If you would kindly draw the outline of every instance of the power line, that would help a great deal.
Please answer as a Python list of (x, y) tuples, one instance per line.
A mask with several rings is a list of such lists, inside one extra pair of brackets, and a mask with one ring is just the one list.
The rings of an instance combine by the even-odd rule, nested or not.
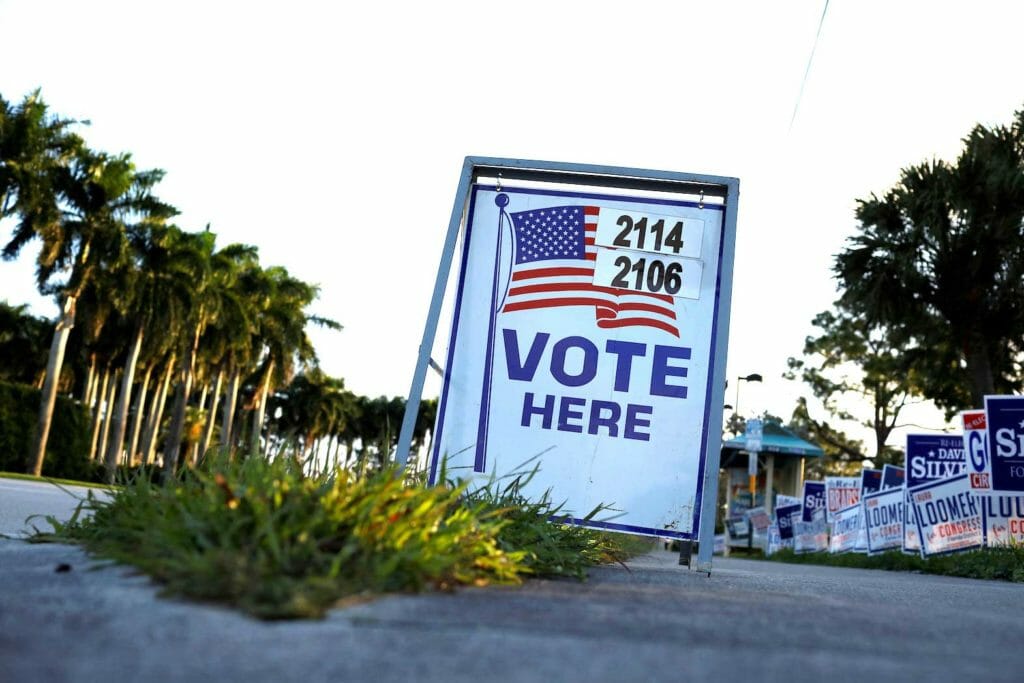
[(825, 0), (823, 11), (821, 16), (815, 38), (798, 94), (789, 126), (789, 131), (791, 132), (800, 105), (815, 53), (829, 5), (829, 0)]

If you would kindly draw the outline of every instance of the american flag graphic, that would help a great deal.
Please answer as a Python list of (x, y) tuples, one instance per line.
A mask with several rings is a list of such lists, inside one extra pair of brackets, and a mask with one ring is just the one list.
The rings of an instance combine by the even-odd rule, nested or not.
[(544, 308), (575, 306), (594, 307), (597, 327), (616, 328), (635, 326), (658, 328), (679, 337), (672, 297), (668, 295), (636, 292), (593, 284), (597, 250), (595, 244), (599, 207), (589, 206), (562, 206), (511, 213), (515, 243), (510, 283), (504, 305), (501, 309), (503, 313)]

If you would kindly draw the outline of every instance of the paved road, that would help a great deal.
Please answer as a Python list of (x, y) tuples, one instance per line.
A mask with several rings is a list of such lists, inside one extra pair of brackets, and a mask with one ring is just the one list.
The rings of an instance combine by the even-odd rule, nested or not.
[[(717, 558), (711, 578), (679, 568), (672, 553), (656, 552), (632, 562), (630, 570), (617, 567), (596, 568), (589, 582), (533, 581), (514, 589), (465, 589), (456, 593), (390, 597), (335, 610), (322, 622), (258, 623), (226, 609), (162, 599), (148, 580), (117, 567), (88, 572), (90, 561), (76, 548), (0, 540), (0, 680), (5, 681), (428, 681), (759, 681), (1016, 681), (1024, 680), (1024, 587), (1012, 584), (898, 573), (840, 569)], [(71, 571), (55, 572), (61, 562), (73, 566)]]
[[(33, 527), (47, 531), (52, 529), (45, 519), (45, 515), (52, 515), (62, 520), (69, 519), (80, 499), (84, 497), (89, 489), (83, 487), (59, 485), (45, 482), (0, 478), (0, 534), (8, 536), (21, 536), (32, 532)], [(93, 489), (96, 493), (102, 495), (102, 490)]]

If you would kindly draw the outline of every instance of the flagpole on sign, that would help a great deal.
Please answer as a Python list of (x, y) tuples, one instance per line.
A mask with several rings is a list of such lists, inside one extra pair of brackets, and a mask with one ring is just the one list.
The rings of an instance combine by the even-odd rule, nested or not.
[(509, 202), (508, 195), (500, 192), (500, 180), (499, 178), (498, 193), (494, 201), (499, 210), (489, 315), (487, 341), (481, 395), (481, 408), (473, 470), (475, 472), (485, 472), (489, 425), (495, 332), (498, 298), (498, 289), (501, 266), (503, 220), (507, 217), (505, 209)]

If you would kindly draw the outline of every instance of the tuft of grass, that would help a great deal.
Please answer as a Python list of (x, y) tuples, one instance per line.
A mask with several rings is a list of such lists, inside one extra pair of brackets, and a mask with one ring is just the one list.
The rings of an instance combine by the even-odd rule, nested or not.
[(521, 492), (527, 478), (470, 492), (465, 483), (430, 487), (419, 481), (403, 481), (392, 468), (359, 477), (345, 470), (317, 476), (305, 475), (301, 464), (288, 458), (266, 459), (255, 457), (237, 461), (217, 457), (169, 482), (157, 483), (144, 472), (136, 474), (111, 496), (87, 496), (68, 523), (48, 518), (54, 532), (35, 536), (36, 541), (74, 542), (99, 557), (132, 565), (162, 584), (165, 594), (230, 604), (256, 617), (268, 619), (319, 617), (341, 599), (387, 592), (450, 589), (460, 585), (518, 584), (524, 575), (584, 577), (586, 567), (600, 562), (623, 561), (629, 552), (610, 535), (550, 520), (561, 513), (546, 497), (530, 503)]
[(230, 603), (260, 618), (320, 617), (338, 599), (362, 594), (452, 587), (459, 584), (518, 583), (525, 553), (500, 548), (495, 538), (505, 522), (482, 507), (464, 504), (464, 488), (406, 486), (389, 469), (358, 480), (344, 470), (315, 479), (304, 475), (300, 464), (288, 459), (249, 458), (237, 463), (215, 459), (202, 471), (189, 470), (178, 480), (159, 485), (140, 475), (107, 500), (89, 495), (73, 518), (65, 524), (50, 518), (55, 531), (36, 540), (74, 541), (100, 557), (133, 565), (163, 584), (167, 594)]
[[(587, 567), (614, 562), (622, 563), (631, 556), (636, 554), (641, 546), (627, 543), (622, 536), (590, 529), (572, 522), (572, 516), (564, 512), (564, 505), (554, 505), (547, 490), (538, 500), (530, 500), (523, 491), (538, 471), (536, 465), (532, 470), (517, 473), (501, 479), (492, 479), (484, 485), (463, 494), (464, 504), (474, 508), (478, 507), (502, 520), (497, 539), (499, 547), (507, 551), (518, 551), (524, 553), (522, 561), (528, 573), (541, 577), (568, 577), (585, 580)], [(589, 521), (612, 508), (600, 504), (581, 520)]]
[(1024, 546), (995, 547), (960, 553), (923, 558), (917, 555), (908, 555), (898, 551), (892, 551), (873, 556), (854, 553), (832, 554), (823, 552), (798, 554), (791, 549), (785, 549), (767, 558), (771, 560), (796, 564), (815, 564), (831, 566), (889, 570), (894, 571), (914, 571), (923, 573), (971, 578), (1024, 582)]

